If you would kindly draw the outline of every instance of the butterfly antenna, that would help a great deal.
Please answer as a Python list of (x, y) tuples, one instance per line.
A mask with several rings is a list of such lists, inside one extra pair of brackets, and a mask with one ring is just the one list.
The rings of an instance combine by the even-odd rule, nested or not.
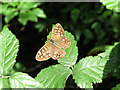
[(49, 30), (47, 28), (47, 32), (49, 35)]

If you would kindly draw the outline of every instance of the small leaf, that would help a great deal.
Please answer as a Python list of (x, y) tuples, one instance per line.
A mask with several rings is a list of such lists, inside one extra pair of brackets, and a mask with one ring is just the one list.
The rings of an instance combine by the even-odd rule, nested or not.
[(66, 30), (65, 32), (65, 36), (67, 37), (71, 40), (71, 44), (69, 48), (65, 50), (66, 54), (65, 57), (62, 58), (58, 60), (59, 63), (65, 66), (69, 66), (72, 67), (76, 62), (78, 54), (78, 50), (77, 43), (74, 39), (74, 37), (70, 32), (69, 34)]
[(27, 74), (20, 72), (19, 72), (12, 74), (10, 77), (10, 86), (13, 88), (44, 88), (43, 85), (36, 81), (34, 80), (36, 79), (34, 79)]
[(71, 15), (70, 16), (73, 22), (76, 22), (78, 20), (80, 11), (78, 8), (74, 8), (71, 12)]
[(18, 7), (19, 10), (28, 10), (32, 8), (35, 8), (39, 5), (41, 4), (37, 2), (20, 2), (20, 5)]
[(10, 88), (9, 81), (9, 79), (7, 78), (1, 78), (0, 76), (0, 89), (2, 90), (2, 88)]
[(13, 8), (7, 8), (6, 11), (5, 13), (4, 11), (5, 15), (5, 22), (7, 23), (16, 16), (18, 15), (18, 13), (17, 9)]
[(39, 74), (37, 74), (37, 77), (35, 79), (41, 83), (46, 87), (44, 88), (64, 88), (65, 87), (65, 83), (68, 77), (72, 72), (70, 68), (68, 67), (63, 66), (59, 64), (55, 65), (54, 65), (47, 68), (41, 70)]
[(26, 11), (22, 11), (19, 13), (19, 17), (18, 20), (21, 24), (25, 26), (27, 23), (29, 19), (29, 15)]
[(120, 0), (101, 0), (99, 1), (105, 6), (106, 6), (107, 9), (113, 10), (117, 12), (120, 12), (120, 7), (119, 9), (120, 3), (119, 1), (120, 1)]
[(47, 17), (43, 10), (39, 8), (36, 8), (32, 10), (33, 14), (41, 18), (42, 18), (46, 19)]
[(96, 56), (94, 57), (90, 56), (85, 58), (84, 58), (81, 60), (74, 66), (73, 71), (73, 78), (74, 78), (77, 85), (78, 86), (81, 88), (93, 88), (92, 83), (98, 83), (102, 82), (103, 72), (105, 65), (107, 60), (99, 57), (100, 56)]
[(16, 62), (15, 59), (17, 55), (19, 44), (18, 46), (19, 42), (16, 38), (15, 35), (12, 34), (7, 27), (8, 26), (4, 26), (3, 30), (0, 34), (0, 74), (5, 75), (9, 74), (10, 70), (12, 69), (15, 62)]

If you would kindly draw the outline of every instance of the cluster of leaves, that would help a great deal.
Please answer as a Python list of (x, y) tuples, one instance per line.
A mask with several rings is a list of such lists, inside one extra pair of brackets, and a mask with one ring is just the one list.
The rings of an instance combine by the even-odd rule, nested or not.
[(42, 9), (38, 8), (37, 7), (43, 3), (28, 2), (11, 2), (5, 3), (6, 2), (2, 3), (0, 7), (2, 7), (0, 11), (0, 13), (2, 13), (5, 17), (5, 22), (8, 23), (10, 23), (8, 22), (16, 16), (18, 16), (18, 20), (21, 24), (25, 26), (29, 20), (33, 22), (37, 22), (38, 21), (38, 17), (46, 19), (47, 18), (46, 15)]
[[(8, 26), (4, 26), (3, 30), (0, 34), (0, 58), (0, 88), (64, 88), (65, 86), (66, 81), (71, 74), (77, 85), (78, 86), (81, 88), (93, 88), (93, 83), (101, 83), (103, 78), (108, 77), (106, 76), (110, 73), (113, 73), (113, 76), (115, 76), (119, 78), (120, 72), (119, 73), (120, 61), (120, 55), (119, 57), (120, 49), (120, 43), (116, 43), (107, 49), (105, 52), (101, 53), (97, 56), (90, 56), (83, 58), (77, 63), (76, 64), (78, 53), (78, 49), (76, 45), (78, 43), (74, 40), (74, 36), (66, 31), (65, 32), (65, 36), (69, 37), (71, 41), (71, 45), (68, 49), (64, 50), (66, 51), (66, 56), (63, 58), (58, 60), (59, 64), (53, 65), (43, 69), (39, 72), (35, 78), (35, 79), (30, 76), (27, 74), (20, 72), (16, 72), (18, 71), (13, 72), (11, 71), (16, 61), (15, 60), (15, 59), (17, 55), (19, 45), (19, 41), (16, 38), (7, 27)], [(48, 38), (50, 36), (49, 34)]]

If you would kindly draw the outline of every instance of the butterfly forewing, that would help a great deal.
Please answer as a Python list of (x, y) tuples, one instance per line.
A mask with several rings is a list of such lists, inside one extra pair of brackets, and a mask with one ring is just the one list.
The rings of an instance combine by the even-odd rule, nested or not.
[(41, 61), (47, 60), (47, 59), (51, 58), (51, 57), (52, 53), (51, 55), (52, 50), (51, 52), (52, 48), (51, 50), (52, 46), (51, 43), (49, 42), (51, 41), (47, 42), (37, 53), (36, 56), (36, 60)]
[(60, 25), (62, 24), (57, 23), (54, 27), (52, 31), (51, 38), (54, 40), (61, 38), (59, 37), (64, 37), (64, 30), (62, 26)]
[(70, 39), (64, 36), (64, 30), (62, 26), (58, 23), (54, 26), (51, 36), (51, 40), (52, 38), (57, 44), (59, 48), (61, 48), (65, 49), (70, 48), (68, 47), (72, 44), (71, 43)]

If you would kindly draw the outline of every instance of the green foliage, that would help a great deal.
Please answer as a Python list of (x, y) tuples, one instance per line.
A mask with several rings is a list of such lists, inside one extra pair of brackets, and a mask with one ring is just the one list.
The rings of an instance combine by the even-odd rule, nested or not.
[(78, 86), (81, 88), (93, 88), (92, 83), (98, 83), (102, 82), (103, 73), (104, 67), (106, 63), (107, 60), (105, 59), (100, 58), (99, 56), (95, 56), (95, 57), (90, 56), (85, 58), (84, 58), (81, 60), (74, 66), (73, 71), (73, 78), (74, 78), (77, 85)]
[(101, 3), (105, 6), (106, 6), (107, 9), (113, 10), (117, 12), (120, 12), (120, 8), (119, 10), (120, 6), (120, 1), (118, 0), (109, 0), (111, 1), (107, 0), (100, 0)]
[(15, 64), (16, 60), (15, 61), (17, 54), (19, 45), (19, 41), (16, 39), (15, 35), (11, 33), (7, 27), (8, 26), (4, 26), (2, 32), (0, 34), (0, 89), (5, 88), (31, 88), (29, 87), (36, 88), (43, 88), (42, 84), (41, 84), (34, 79), (28, 75), (24, 73), (20, 72), (16, 72), (16, 73), (11, 72), (12, 69), (14, 64)]
[(44, 85), (45, 88), (64, 88), (65, 87), (65, 83), (68, 78), (69, 75), (73, 73), (72, 72), (70, 68), (68, 67), (63, 66), (59, 64), (51, 66), (49, 66), (49, 67), (44, 69), (39, 72), (41, 73), (38, 73), (36, 78), (35, 79)]
[(8, 22), (16, 16), (18, 16), (18, 20), (21, 24), (25, 26), (29, 20), (33, 22), (37, 22), (38, 21), (38, 17), (46, 19), (47, 18), (43, 10), (39, 8), (36, 7), (42, 3), (28, 2), (19, 2), (21, 3), (15, 2), (10, 2), (8, 3), (2, 3), (2, 8), (0, 12), (4, 15), (5, 15), (5, 22), (8, 23), (10, 23)]
[(117, 84), (115, 88), (114, 86), (111, 90), (120, 90), (120, 84), (119, 84), (118, 85)]
[(16, 38), (15, 35), (14, 35), (8, 30), (7, 26), (4, 26), (3, 30), (0, 34), (0, 61), (1, 59), (0, 64), (0, 74), (5, 75), (9, 74), (11, 69), (12, 69), (15, 62), (15, 59), (17, 55), (19, 44), (18, 46), (19, 42)]
[(104, 71), (104, 77), (108, 77), (106, 76), (110, 73), (115, 77), (120, 78), (120, 73), (119, 69), (120, 65), (120, 54), (119, 56), (120, 52), (120, 43), (114, 43), (116, 44), (107, 49), (104, 53), (100, 54), (100, 56), (103, 56), (107, 58), (108, 60), (108, 61), (105, 66), (105, 71), (104, 69), (105, 73)]
[(42, 84), (38, 83), (40, 82), (35, 81), (35, 79), (34, 79), (27, 74), (21, 72), (17, 72), (17, 73), (12, 74), (9, 79), (10, 79), (10, 84), (12, 88), (19, 88), (17, 87), (22, 88), (43, 88)]
[[(74, 36), (66, 31), (65, 32), (65, 36), (67, 36), (71, 41), (71, 45), (68, 49), (64, 50), (66, 51), (66, 56), (63, 58), (58, 60), (58, 64), (45, 68), (40, 71), (35, 78), (35, 79), (30, 76), (27, 74), (20, 72), (14, 71), (16, 72), (10, 72), (15, 62), (15, 60), (18, 50), (18, 41), (14, 35), (8, 30), (7, 26), (4, 26), (3, 30), (0, 34), (0, 51), (3, 51), (1, 52), (0, 53), (0, 77), (0, 88), (44, 88), (65, 88), (65, 84), (70, 75), (72, 75), (78, 87), (83, 88), (93, 88), (93, 87), (92, 83), (96, 84), (97, 83), (101, 83), (103, 78), (107, 78), (108, 73), (112, 73), (113, 76), (116, 77), (120, 78), (119, 75), (120, 75), (119, 70), (120, 64), (119, 60), (120, 60), (119, 52), (120, 48), (120, 43), (116, 43), (113, 45), (107, 47), (105, 52), (101, 53), (96, 56), (90, 56), (83, 58), (77, 63), (76, 64), (78, 53), (78, 49), (76, 45), (78, 43), (74, 40)], [(18, 63), (15, 67), (19, 69), (21, 66), (22, 65)], [(46, 37), (50, 39), (51, 33)], [(5, 62), (11, 62), (9, 63), (5, 64), (7, 63)]]

